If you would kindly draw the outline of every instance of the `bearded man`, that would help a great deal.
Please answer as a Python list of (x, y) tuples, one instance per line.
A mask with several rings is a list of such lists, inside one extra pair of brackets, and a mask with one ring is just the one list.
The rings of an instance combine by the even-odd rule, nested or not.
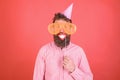
[(33, 80), (93, 80), (93, 75), (91, 71), (85, 54), (83, 50), (80, 46), (77, 45), (72, 43), (70, 40), (70, 38), (71, 34), (75, 33), (76, 29), (76, 27), (73, 23), (72, 25), (72, 20), (66, 14), (60, 13), (56, 13), (53, 19), (53, 23), (49, 24), (48, 29), (49, 32), (53, 35), (54, 41), (50, 43), (47, 44), (41, 48), (39, 52), (36, 60), (35, 67), (34, 71)]

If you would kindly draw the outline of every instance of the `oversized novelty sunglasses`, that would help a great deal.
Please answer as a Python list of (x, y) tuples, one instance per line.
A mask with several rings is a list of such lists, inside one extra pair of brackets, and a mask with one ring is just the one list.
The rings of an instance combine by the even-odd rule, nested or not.
[(62, 30), (60, 29), (64, 30), (64, 32), (68, 34), (72, 34), (76, 32), (76, 25), (68, 22), (66, 23), (62, 23), (54, 22), (56, 23), (52, 23), (48, 25), (48, 31), (52, 34), (57, 34)]

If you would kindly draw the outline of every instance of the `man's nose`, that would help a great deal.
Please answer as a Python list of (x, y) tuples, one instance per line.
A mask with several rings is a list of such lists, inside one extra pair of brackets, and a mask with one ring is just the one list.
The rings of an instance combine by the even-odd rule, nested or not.
[(64, 29), (60, 29), (60, 32), (64, 32)]

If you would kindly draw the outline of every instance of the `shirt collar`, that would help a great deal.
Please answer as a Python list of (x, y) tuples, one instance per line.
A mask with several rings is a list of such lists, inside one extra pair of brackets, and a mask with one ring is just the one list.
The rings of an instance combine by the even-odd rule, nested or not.
[[(53, 42), (55, 41), (52, 42), (52, 47), (54, 47), (56, 49), (62, 49), (60, 47), (56, 46), (57, 45)], [(68, 46), (65, 47), (61, 50), (68, 49), (71, 47), (72, 43), (70, 42)]]

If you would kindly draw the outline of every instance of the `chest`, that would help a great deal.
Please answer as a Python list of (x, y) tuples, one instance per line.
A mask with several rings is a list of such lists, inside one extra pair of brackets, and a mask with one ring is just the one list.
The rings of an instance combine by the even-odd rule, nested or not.
[(70, 57), (76, 66), (78, 66), (78, 65), (80, 61), (80, 59), (78, 55), (79, 53), (73, 50), (70, 49), (68, 50), (63, 49), (65, 50), (59, 50), (55, 49), (57, 50), (48, 50), (47, 52), (48, 56), (47, 54), (45, 62), (46, 62), (46, 67), (50, 67), (48, 68), (52, 70), (53, 69), (57, 69), (62, 67), (63, 61), (64, 56), (66, 56)]

